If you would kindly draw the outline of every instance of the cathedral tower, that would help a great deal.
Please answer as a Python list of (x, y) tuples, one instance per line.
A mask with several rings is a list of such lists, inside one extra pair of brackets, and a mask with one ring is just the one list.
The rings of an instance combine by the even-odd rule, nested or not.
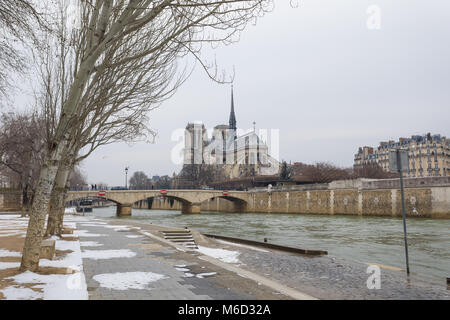
[(234, 108), (234, 104), (233, 89), (233, 85), (231, 88), (231, 110), (229, 120), (229, 129), (232, 130), (236, 131), (237, 127), (236, 126), (236, 120)]

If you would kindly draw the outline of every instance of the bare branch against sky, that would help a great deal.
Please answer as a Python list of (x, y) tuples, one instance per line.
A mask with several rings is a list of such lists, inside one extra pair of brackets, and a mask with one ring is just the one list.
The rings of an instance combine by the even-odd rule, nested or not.
[[(235, 74), (234, 85), (236, 115), (240, 127), (250, 129), (254, 120), (257, 128), (280, 129), (280, 158), (309, 163), (318, 161), (331, 162), (340, 166), (351, 166), (354, 154), (360, 145), (377, 145), (379, 141), (429, 132), (450, 136), (448, 121), (450, 117), (450, 48), (449, 39), (450, 3), (445, 0), (401, 0), (393, 2), (388, 0), (363, 1), (355, 0), (302, 0), (297, 8), (292, 8), (288, 1), (278, 1), (273, 11), (241, 34), (239, 43), (228, 46), (219, 46), (214, 52), (208, 47), (202, 48), (201, 55), (206, 61), (217, 61), (220, 70), (224, 69), (228, 75)], [(220, 85), (212, 82), (198, 65), (189, 81), (169, 100), (152, 113), (148, 125), (159, 133), (155, 144), (116, 144), (100, 148), (82, 165), (91, 183), (104, 181), (111, 185), (122, 185), (124, 177), (121, 173), (127, 164), (135, 171), (144, 171), (147, 175), (170, 174), (181, 169), (171, 162), (170, 154), (177, 141), (170, 141), (173, 130), (185, 127), (188, 121), (202, 120), (208, 128), (227, 122), (230, 104), (229, 85)], [(30, 100), (25, 94), (16, 96), (17, 104), (24, 105)]]

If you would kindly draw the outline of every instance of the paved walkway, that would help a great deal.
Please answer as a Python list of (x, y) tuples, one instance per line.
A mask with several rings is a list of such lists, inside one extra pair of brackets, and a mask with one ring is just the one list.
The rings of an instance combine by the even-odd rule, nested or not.
[[(209, 248), (222, 249), (237, 253), (238, 261), (231, 264), (208, 258), (198, 252), (184, 252), (155, 237), (161, 234), (161, 228), (148, 224), (127, 220), (88, 218), (76, 224), (84, 256), (83, 262), (90, 299), (231, 299), (235, 300), (258, 299), (288, 299), (301, 298), (338, 299), (450, 299), (450, 293), (445, 284), (445, 280), (414, 275), (408, 279), (402, 271), (381, 268), (381, 289), (367, 289), (367, 282), (369, 275), (366, 264), (330, 256), (309, 257), (270, 250), (263, 250), (210, 239), (194, 232), (197, 243)], [(144, 287), (124, 290), (120, 290), (121, 278), (129, 287), (130, 279), (134, 275), (139, 280), (150, 278)], [(114, 282), (113, 288), (107, 282)]]
[(289, 298), (252, 280), (243, 277), (200, 259), (198, 254), (186, 253), (142, 234), (142, 232), (151, 231), (151, 227), (134, 227), (128, 223), (119, 222), (120, 226), (110, 220), (106, 225), (105, 220), (81, 218), (85, 220), (77, 222), (77, 230), (75, 234), (79, 236), (83, 255), (83, 266), (88, 288), (89, 299), (175, 299), (179, 300), (204, 299), (244, 300), (251, 299), (285, 299)]

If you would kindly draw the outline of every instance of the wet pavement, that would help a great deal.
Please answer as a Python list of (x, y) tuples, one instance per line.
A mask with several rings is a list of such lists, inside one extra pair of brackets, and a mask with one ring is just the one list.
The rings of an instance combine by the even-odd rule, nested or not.
[(408, 278), (404, 271), (392, 270), (381, 267), (379, 276), (379, 289), (377, 289), (373, 280), (374, 273), (373, 269), (368, 269), (369, 264), (329, 256), (315, 257), (308, 257), (297, 255), (265, 253), (246, 250), (238, 257), (248, 269), (265, 275), (286, 285), (321, 299), (400, 299), (405, 300), (450, 299), (450, 293), (445, 284), (445, 279), (429, 278), (413, 275)]
[[(119, 227), (113, 223), (104, 224), (104, 220), (84, 218), (78, 219), (75, 235), (79, 236), (83, 257), (83, 266), (90, 300), (154, 299), (159, 300), (173, 299), (178, 300), (237, 300), (260, 299), (288, 299), (282, 294), (236, 274), (199, 259), (200, 254), (183, 252), (173, 247), (142, 234), (147, 231), (145, 227), (138, 227), (125, 223), (120, 223)], [(133, 276), (137, 278), (133, 283)], [(146, 277), (151, 279), (146, 282)]]
[[(158, 299), (201, 300), (294, 299), (297, 293), (303, 293), (315, 298), (328, 299), (450, 299), (450, 293), (445, 284), (445, 279), (413, 275), (408, 278), (403, 271), (385, 266), (380, 267), (379, 289), (368, 279), (375, 274), (368, 269), (369, 264), (330, 256), (310, 257), (278, 251), (255, 248), (209, 239), (196, 232), (194, 233), (197, 244), (211, 248), (217, 248), (238, 252), (238, 262), (230, 264), (232, 266), (210, 263), (197, 251), (175, 247), (158, 238), (161, 234), (161, 227), (149, 224), (121, 220), (80, 217), (76, 233), (80, 238), (83, 255), (83, 264), (90, 299)], [(143, 287), (133, 288), (128, 278), (134, 276), (140, 279), (151, 278)], [(255, 277), (246, 277), (245, 270), (275, 284), (267, 286), (265, 281), (257, 282)], [(294, 291), (293, 295), (286, 294), (286, 290), (276, 290), (278, 284)], [(111, 285), (111, 279), (124, 279), (126, 289), (120, 287), (120, 280)]]

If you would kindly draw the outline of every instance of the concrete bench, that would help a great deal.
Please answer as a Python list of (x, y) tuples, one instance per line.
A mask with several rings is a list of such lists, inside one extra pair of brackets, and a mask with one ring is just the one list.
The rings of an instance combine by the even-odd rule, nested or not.
[(56, 243), (55, 240), (44, 240), (41, 242), (40, 255), (40, 259), (47, 259), (52, 260), (55, 254), (55, 247)]

